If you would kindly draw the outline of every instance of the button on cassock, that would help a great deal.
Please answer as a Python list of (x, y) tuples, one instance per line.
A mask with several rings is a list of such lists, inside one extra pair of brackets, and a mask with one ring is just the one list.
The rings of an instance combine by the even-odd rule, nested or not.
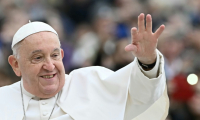
[(42, 102), (42, 105), (48, 104), (46, 102)]
[(45, 116), (49, 113), (45, 112), (44, 111), (43, 116)]

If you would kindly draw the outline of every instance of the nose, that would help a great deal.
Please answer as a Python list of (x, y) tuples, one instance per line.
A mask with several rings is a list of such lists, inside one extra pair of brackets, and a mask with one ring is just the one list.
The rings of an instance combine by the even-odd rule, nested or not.
[(48, 59), (46, 59), (44, 63), (43, 68), (48, 71), (53, 71), (55, 67), (53, 60), (52, 61), (49, 57)]

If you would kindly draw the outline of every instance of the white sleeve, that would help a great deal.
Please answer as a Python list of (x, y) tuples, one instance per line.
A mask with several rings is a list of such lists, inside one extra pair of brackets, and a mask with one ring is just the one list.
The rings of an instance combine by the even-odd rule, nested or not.
[(147, 120), (145, 119), (152, 120), (163, 120), (167, 115), (169, 104), (168, 97), (166, 93), (166, 79), (164, 69), (164, 60), (162, 55), (157, 49), (157, 59), (155, 67), (152, 70), (148, 71), (144, 71), (140, 66), (137, 61), (137, 57), (134, 61), (132, 71), (130, 78), (129, 88), (128, 93), (125, 111), (124, 120)]
[[(158, 69), (160, 64), (160, 58), (161, 56), (159, 56), (159, 52), (157, 51), (157, 58), (156, 58), (156, 63), (154, 67), (154, 68), (148, 71), (146, 71), (139, 65), (138, 60), (136, 60), (136, 61), (143, 74), (146, 76), (151, 79), (151, 78), (156, 78), (158, 76), (158, 71), (159, 69)], [(137, 58), (136, 59), (137, 59)]]

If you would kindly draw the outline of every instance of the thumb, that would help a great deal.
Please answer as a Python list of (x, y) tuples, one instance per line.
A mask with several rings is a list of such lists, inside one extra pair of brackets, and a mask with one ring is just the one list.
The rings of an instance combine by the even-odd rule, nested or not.
[(130, 44), (126, 46), (125, 49), (126, 52), (130, 52), (130, 51), (134, 53), (138, 50), (137, 49), (136, 45)]

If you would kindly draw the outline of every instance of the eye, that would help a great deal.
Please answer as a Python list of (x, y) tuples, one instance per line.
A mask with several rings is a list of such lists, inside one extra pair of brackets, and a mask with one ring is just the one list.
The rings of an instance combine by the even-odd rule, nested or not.
[(44, 57), (43, 59), (43, 56), (33, 56), (31, 60), (32, 63), (38, 63), (42, 61), (43, 61)]
[(53, 57), (57, 57), (59, 55), (55, 54), (54, 53)]
[(34, 59), (39, 60), (43, 57), (37, 57)]
[(52, 56), (52, 58), (57, 60), (58, 59), (60, 58), (60, 54), (58, 53), (54, 53)]

